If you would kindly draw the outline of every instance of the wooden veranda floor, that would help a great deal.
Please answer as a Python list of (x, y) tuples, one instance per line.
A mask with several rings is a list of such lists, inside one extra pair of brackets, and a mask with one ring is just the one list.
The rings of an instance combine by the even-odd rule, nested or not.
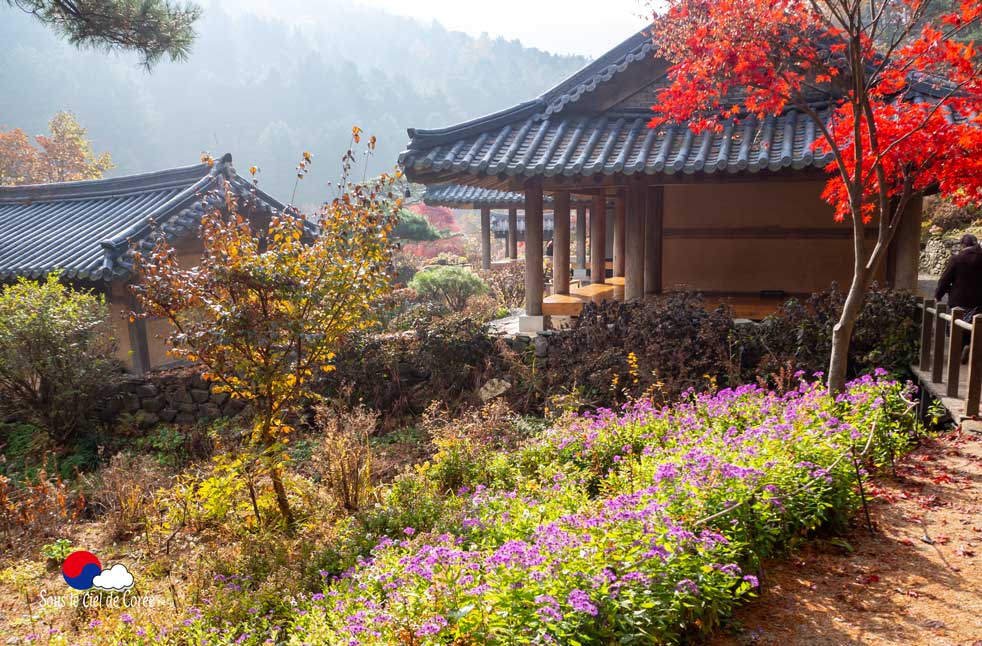
[[(543, 299), (543, 314), (551, 316), (578, 316), (587, 302), (599, 303), (603, 301), (624, 301), (624, 277), (619, 277), (607, 278), (605, 284), (590, 284), (579, 286), (572, 286), (568, 295), (552, 294)], [(714, 309), (722, 304), (728, 305), (733, 311), (734, 318), (759, 320), (776, 311), (791, 296), (781, 297), (769, 297), (741, 295), (727, 295), (705, 295), (704, 299), (707, 309)]]

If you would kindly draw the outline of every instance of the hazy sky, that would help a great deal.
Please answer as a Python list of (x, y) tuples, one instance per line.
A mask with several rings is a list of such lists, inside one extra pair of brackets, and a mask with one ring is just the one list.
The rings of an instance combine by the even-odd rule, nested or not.
[(518, 38), (526, 45), (557, 53), (580, 54), (597, 57), (645, 26), (649, 20), (648, 0), (413, 0), (395, 4), (389, 0), (356, 0), (363, 4), (376, 6), (390, 12), (414, 17), (424, 20), (436, 19), (448, 28), (476, 35), (486, 31), (493, 36), (503, 36), (510, 39)]

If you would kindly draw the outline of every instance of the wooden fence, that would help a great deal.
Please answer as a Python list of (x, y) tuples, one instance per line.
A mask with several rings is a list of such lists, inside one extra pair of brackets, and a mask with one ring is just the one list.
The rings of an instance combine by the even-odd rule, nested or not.
[[(982, 391), (982, 314), (976, 314), (970, 323), (962, 319), (965, 311), (961, 308), (952, 308), (950, 312), (944, 303), (937, 303), (932, 299), (919, 299), (918, 306), (922, 313), (919, 364), (913, 368), (923, 386), (942, 401), (954, 418), (959, 422), (959, 417), (973, 418), (978, 416)], [(963, 366), (961, 359), (965, 334), (969, 335), (969, 355), (967, 365)]]

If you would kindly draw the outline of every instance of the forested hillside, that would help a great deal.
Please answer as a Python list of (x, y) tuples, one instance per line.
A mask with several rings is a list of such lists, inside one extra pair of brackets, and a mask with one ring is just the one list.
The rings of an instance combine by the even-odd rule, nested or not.
[(99, 51), (77, 51), (22, 12), (2, 4), (0, 10), (0, 128), (21, 127), (30, 134), (42, 133), (56, 111), (71, 110), (86, 129), (95, 149), (111, 153), (117, 175), (194, 163), (203, 150), (216, 155), (231, 151), (240, 169), (256, 164), (261, 168), (263, 187), (288, 200), (294, 184), (293, 169), (302, 149), (315, 155), (313, 170), (298, 193), (297, 202), (314, 202), (325, 197), (324, 184), (336, 176), (336, 160), (347, 148), (352, 124), (378, 136), (380, 144), (370, 171), (390, 168), (406, 141), (406, 127), (439, 127), (497, 110), (537, 95), (586, 63), (583, 58), (551, 55), (513, 42), (447, 31), (435, 22), (426, 24), (355, 5), (348, 0), (331, 0), (302, 8), (284, 2), (282, 19), (260, 16), (238, 5), (211, 0), (201, 3), (205, 10), (190, 60), (178, 63), (164, 61), (147, 73), (135, 55), (109, 56)]

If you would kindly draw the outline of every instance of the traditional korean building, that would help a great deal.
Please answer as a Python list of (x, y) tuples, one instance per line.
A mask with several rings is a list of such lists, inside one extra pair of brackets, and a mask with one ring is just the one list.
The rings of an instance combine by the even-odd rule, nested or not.
[[(492, 264), (491, 238), (505, 240), (505, 257), (510, 261), (518, 260), (518, 241), (525, 241), (525, 218), (520, 209), (524, 209), (524, 197), (523, 193), (502, 191), (474, 186), (450, 184), (428, 186), (422, 198), (424, 203), (430, 206), (457, 209), (479, 210), (481, 214), (482, 267), (487, 270)], [(543, 240), (552, 240), (554, 225), (552, 197), (547, 195), (543, 201)], [(580, 199), (571, 204), (576, 210), (577, 223), (585, 222), (589, 199)], [(575, 269), (585, 272), (586, 250), (585, 244), (577, 249)]]
[[(760, 120), (752, 116), (723, 123), (720, 130), (697, 133), (684, 124), (655, 129), (647, 128), (657, 90), (666, 82), (667, 63), (653, 56), (650, 37), (640, 32), (543, 95), (497, 113), (439, 130), (409, 130), (410, 143), (400, 159), (409, 180), (426, 184), (458, 184), (523, 194), (526, 224), (527, 301), (523, 329), (542, 329), (548, 315), (575, 314), (588, 299), (609, 298), (632, 300), (671, 289), (698, 290), (713, 300), (726, 300), (745, 305), (748, 315), (761, 316), (787, 298), (828, 288), (834, 280), (845, 285), (852, 276), (851, 226), (834, 222), (832, 209), (821, 197), (828, 158), (812, 152), (817, 126), (796, 109)], [(594, 200), (589, 234), (584, 224), (575, 229), (578, 246), (588, 234), (591, 249), (607, 250), (607, 218), (613, 217), (613, 278), (605, 278), (606, 253), (590, 254), (591, 285), (569, 290), (569, 206), (577, 196)], [(922, 200), (916, 198), (908, 208), (880, 277), (880, 283), (915, 290)], [(551, 295), (543, 295), (542, 267), (543, 211), (550, 196), (555, 210), (555, 281)], [(609, 216), (604, 203), (611, 198), (617, 206)], [(827, 116), (828, 106), (815, 106)]]
[(254, 187), (250, 181), (236, 174), (229, 154), (210, 165), (205, 164), (110, 179), (0, 188), (0, 281), (10, 282), (20, 277), (39, 279), (56, 270), (73, 287), (92, 290), (106, 296), (119, 345), (119, 358), (134, 372), (140, 373), (168, 362), (164, 340), (170, 328), (164, 320), (128, 320), (126, 314), (138, 307), (127, 286), (134, 278), (133, 249), (152, 250), (158, 230), (175, 246), (182, 263), (194, 264), (202, 253), (202, 244), (197, 235), (202, 214), (220, 204), (220, 198), (212, 192), (226, 183), (250, 205), (245, 215), (260, 226), (285, 205)]

